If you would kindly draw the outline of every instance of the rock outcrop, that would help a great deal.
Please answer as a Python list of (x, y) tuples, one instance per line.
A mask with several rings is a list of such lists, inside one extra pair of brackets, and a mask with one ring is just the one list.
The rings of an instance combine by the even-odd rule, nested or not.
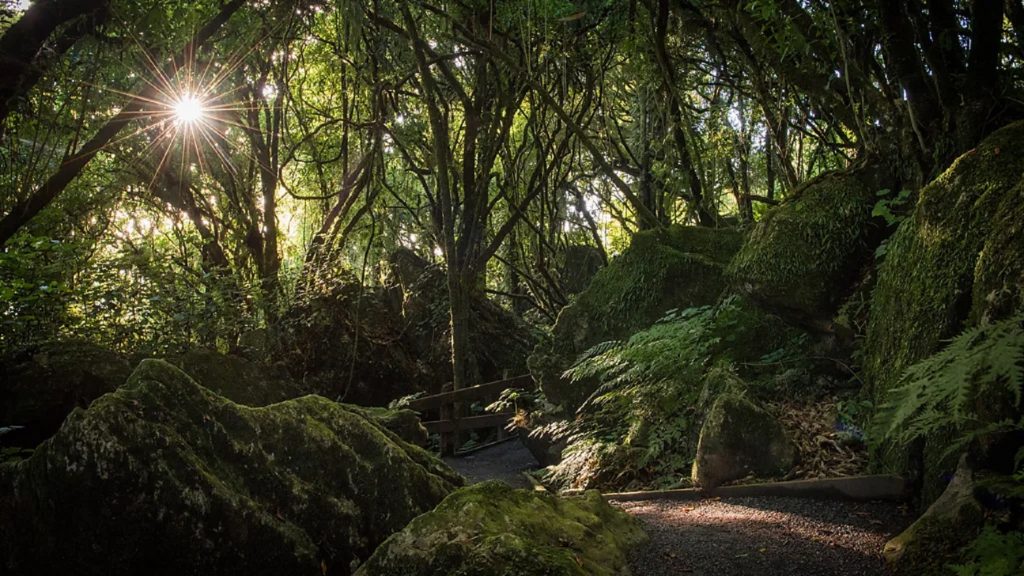
[(627, 551), (646, 539), (636, 520), (610, 505), (596, 492), (588, 492), (578, 498), (560, 498), (549, 494), (513, 489), (501, 482), (492, 481), (474, 485), (453, 493), (434, 510), (414, 520), (404, 529), (387, 540), (357, 572), (356, 576), (442, 576), (463, 574), (477, 576), (617, 576), (628, 575)]
[[(872, 297), (870, 318), (862, 351), (864, 376), (877, 405), (882, 404), (908, 368), (935, 353), (946, 339), (980, 323), (999, 321), (1024, 309), (1024, 189), (1024, 121), (997, 130), (974, 149), (957, 159), (944, 173), (921, 190), (913, 213), (904, 221), (889, 242)], [(924, 480), (923, 502), (935, 501), (956, 464), (956, 455), (944, 455), (948, 438), (925, 439), (923, 459), (903, 451), (886, 451), (887, 466), (904, 470), (912, 459), (923, 461), (923, 469), (912, 472)]]
[(312, 395), (260, 408), (240, 406), (205, 389), (168, 362), (145, 359), (121, 388), (94, 401), (88, 409), (74, 410), (54, 437), (40, 445), (28, 460), (0, 465), (0, 572), (11, 575), (92, 574), (110, 576), (136, 574), (272, 574), (347, 575), (385, 539), (440, 502), (462, 479), (422, 449), (409, 445), (362, 412)]

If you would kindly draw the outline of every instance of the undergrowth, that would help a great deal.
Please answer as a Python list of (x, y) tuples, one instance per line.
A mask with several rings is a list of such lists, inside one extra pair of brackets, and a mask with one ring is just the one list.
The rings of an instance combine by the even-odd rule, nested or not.
[(716, 306), (705, 306), (671, 311), (654, 325), (624, 341), (606, 341), (589, 349), (563, 375), (573, 383), (596, 383), (595, 390), (578, 409), (574, 419), (551, 424), (544, 430), (567, 440), (562, 462), (549, 470), (546, 480), (559, 487), (585, 488), (604, 487), (675, 486), (688, 477), (704, 410), (723, 388), (742, 384), (732, 372), (731, 343), (720, 334), (730, 334), (740, 304), (734, 297)]
[(1020, 315), (1001, 322), (969, 329), (954, 339), (940, 352), (908, 368), (903, 375), (900, 384), (889, 392), (874, 418), (872, 437), (892, 448), (905, 448), (919, 439), (952, 436), (947, 455), (962, 451), (973, 439), (993, 433), (1024, 430), (1024, 418), (1020, 417), (1022, 390), (1024, 383), (1024, 316)]

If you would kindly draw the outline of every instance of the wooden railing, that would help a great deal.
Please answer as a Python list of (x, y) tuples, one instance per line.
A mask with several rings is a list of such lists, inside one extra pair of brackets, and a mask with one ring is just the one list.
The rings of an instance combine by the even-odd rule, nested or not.
[(418, 398), (408, 403), (407, 407), (420, 412), (437, 412), (441, 415), (438, 420), (423, 421), (423, 426), (431, 433), (438, 433), (441, 438), (441, 450), (443, 454), (453, 454), (457, 446), (459, 434), (467, 431), (496, 428), (501, 432), (514, 414), (509, 412), (469, 416), (461, 416), (463, 403), (475, 400), (485, 400), (489, 403), (497, 399), (503, 390), (514, 388), (529, 390), (534, 388), (533, 378), (529, 374)]

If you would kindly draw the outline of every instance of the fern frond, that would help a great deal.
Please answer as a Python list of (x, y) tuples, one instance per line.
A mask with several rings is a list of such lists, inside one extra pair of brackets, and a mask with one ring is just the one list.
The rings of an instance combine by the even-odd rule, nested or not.
[[(1005, 422), (991, 422), (977, 412), (979, 406), (989, 405), (986, 414), (997, 415), (1020, 411), (1024, 378), (1024, 316), (1019, 315), (998, 323), (969, 329), (949, 342), (943, 350), (906, 370), (897, 387), (892, 390), (880, 407), (873, 422), (874, 436), (903, 446), (942, 430), (952, 430), (958, 434), (952, 445), (961, 449), (971, 438), (1005, 429)], [(991, 403), (1004, 401), (1011, 397), (1012, 406), (992, 407)]]

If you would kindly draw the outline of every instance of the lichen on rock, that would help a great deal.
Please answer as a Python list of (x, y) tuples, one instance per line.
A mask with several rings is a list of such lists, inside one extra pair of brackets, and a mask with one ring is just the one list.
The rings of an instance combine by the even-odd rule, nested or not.
[(436, 506), (462, 479), (420, 448), (407, 444), (364, 413), (320, 397), (307, 396), (261, 408), (244, 407), (214, 394), (165, 361), (144, 360), (123, 387), (94, 401), (87, 410), (75, 410), (58, 432), (24, 461), (0, 466), (0, 570), (6, 574), (194, 574), (349, 574), (377, 545), (416, 516)]
[(636, 520), (605, 502), (599, 493), (590, 491), (577, 498), (561, 498), (550, 494), (514, 489), (501, 482), (489, 481), (459, 490), (444, 500), (436, 509), (413, 520), (407, 527), (384, 542), (355, 575), (360, 576), (605, 576), (628, 575), (627, 551), (647, 539)]
[(717, 229), (675, 226), (664, 230), (643, 231), (635, 235), (630, 247), (599, 272), (586, 290), (560, 312), (549, 339), (538, 344), (529, 359), (530, 369), (550, 402), (565, 405), (570, 411), (579, 406), (592, 391), (573, 385), (561, 376), (575, 362), (579, 355), (598, 343), (623, 339), (651, 325), (671, 310), (713, 304), (718, 300), (725, 285), (724, 269), (742, 241), (741, 233), (733, 229)]

